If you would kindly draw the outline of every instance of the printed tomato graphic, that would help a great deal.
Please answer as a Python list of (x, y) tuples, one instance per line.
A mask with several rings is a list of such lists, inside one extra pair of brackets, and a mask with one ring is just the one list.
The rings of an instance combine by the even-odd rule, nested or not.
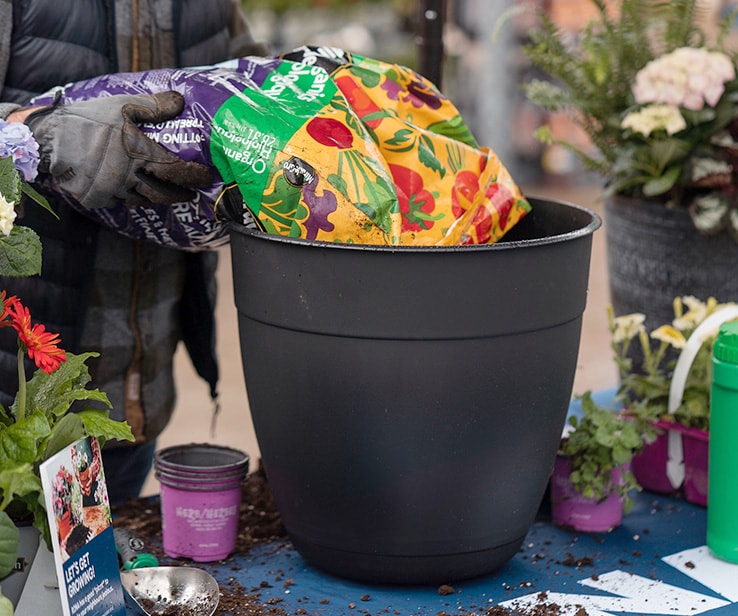
[(480, 189), (478, 176), (474, 172), (467, 170), (463, 170), (457, 174), (454, 185), (452, 189), (452, 211), (454, 218), (458, 219), (466, 210), (466, 207), (461, 204), (458, 196), (461, 195), (471, 203)]
[[(485, 192), (485, 198), (489, 203), (485, 206), (480, 204), (471, 223), (476, 239), (470, 236), (463, 242), (465, 244), (476, 243), (480, 244), (487, 243), (492, 239), (493, 219), (490, 212), (492, 208), (498, 212), (498, 221), (497, 226), (500, 231), (504, 231), (506, 229), (510, 212), (515, 202), (515, 198), (509, 189), (497, 183), (492, 183)], [(498, 238), (500, 233), (495, 234)]]
[(364, 89), (360, 87), (352, 77), (348, 76), (343, 76), (335, 79), (335, 82), (344, 95), (351, 106), (358, 116), (372, 129), (377, 129), (383, 118), (379, 118), (368, 121), (363, 119), (367, 116), (381, 111)]
[(408, 231), (420, 231), (430, 229), (438, 217), (433, 218), (432, 213), (435, 208), (435, 196), (423, 186), (423, 177), (413, 170), (403, 166), (390, 164), (389, 168), (396, 186), (399, 205), (402, 216), (402, 229)]
[(476, 239), (469, 237), (468, 241), (462, 242), (466, 244), (478, 243), (479, 244), (488, 243), (491, 238), (492, 220), (490, 212), (484, 207), (480, 205), (477, 210), (471, 224), (475, 231)]
[(502, 231), (506, 229), (510, 212), (515, 202), (514, 196), (508, 188), (498, 183), (490, 185), (484, 196), (491, 201), (498, 213), (499, 219), (499, 227)]
[(335, 119), (323, 117), (317, 117), (310, 120), (306, 127), (308, 134), (317, 142), (330, 147), (336, 147), (339, 149), (347, 149), (351, 147), (353, 143), (353, 135), (351, 131), (347, 126)]

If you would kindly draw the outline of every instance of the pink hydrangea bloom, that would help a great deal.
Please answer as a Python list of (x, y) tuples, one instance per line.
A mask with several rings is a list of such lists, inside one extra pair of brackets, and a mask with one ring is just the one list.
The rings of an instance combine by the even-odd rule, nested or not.
[(633, 91), (637, 103), (659, 103), (678, 106), (691, 110), (701, 110), (706, 103), (711, 106), (715, 106), (724, 92), (724, 84), (735, 78), (735, 69), (729, 57), (723, 53), (710, 51), (706, 49), (685, 47), (650, 62), (637, 74)]

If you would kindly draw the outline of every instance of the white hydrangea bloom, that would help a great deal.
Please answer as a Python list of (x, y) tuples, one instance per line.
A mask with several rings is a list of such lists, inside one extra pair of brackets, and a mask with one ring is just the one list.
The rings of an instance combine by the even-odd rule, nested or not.
[(16, 214), (14, 207), (14, 202), (8, 202), (4, 195), (0, 194), (0, 231), (4, 236), (8, 236), (11, 232), (14, 225)]
[(621, 124), (622, 127), (642, 134), (647, 137), (657, 130), (665, 130), (667, 134), (672, 135), (679, 132), (687, 127), (686, 122), (679, 110), (675, 105), (665, 104), (651, 104), (637, 111), (631, 112), (626, 115)]

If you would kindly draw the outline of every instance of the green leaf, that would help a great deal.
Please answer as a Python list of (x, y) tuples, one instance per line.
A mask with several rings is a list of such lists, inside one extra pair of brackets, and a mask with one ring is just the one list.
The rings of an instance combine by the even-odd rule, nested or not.
[(17, 464), (12, 467), (6, 467), (0, 470), (0, 488), (3, 498), (3, 504), (0, 508), (2, 510), (13, 500), (17, 498), (24, 498), (31, 494), (37, 493), (41, 493), (42, 489), (40, 478), (34, 471), (33, 465), (29, 463)]
[(368, 113), (362, 116), (361, 120), (364, 124), (368, 124), (372, 122), (377, 120), (381, 120), (388, 117), (393, 117), (388, 111), (384, 110), (380, 110), (374, 112)]
[(68, 413), (55, 425), (46, 443), (47, 444), (41, 459), (46, 460), (69, 445), (86, 436), (84, 423), (77, 413)]
[[(86, 385), (91, 381), (88, 369), (85, 363), (90, 357), (97, 357), (99, 353), (87, 353), (79, 355), (67, 353), (66, 359), (57, 370), (50, 374), (36, 370), (27, 385), (27, 408), (30, 412), (35, 410), (44, 413), (48, 416), (59, 417), (63, 416), (75, 401), (82, 400), (98, 401), (110, 408), (110, 403), (106, 394), (96, 389), (86, 389)], [(15, 402), (11, 410), (17, 413)]]
[[(412, 137), (413, 131), (409, 129), (401, 129), (396, 131), (393, 137), (385, 141), (385, 145), (405, 145), (409, 143), (407, 149), (412, 148), (413, 144)], [(402, 149), (396, 149), (392, 151), (407, 151)]]
[(667, 193), (673, 187), (681, 172), (679, 167), (672, 167), (661, 176), (648, 181), (643, 186), (643, 194), (650, 197), (661, 195)]
[[(583, 148), (576, 132), (568, 131), (570, 141), (555, 141), (576, 155), (585, 168), (602, 174), (608, 186), (616, 184), (631, 193), (640, 194), (640, 185), (662, 175), (661, 170), (640, 174), (640, 166), (636, 172), (615, 172), (614, 165), (628, 147), (628, 140), (640, 138), (623, 132), (621, 121), (625, 114), (634, 108), (634, 96), (631, 88), (637, 73), (652, 60), (683, 46), (700, 47), (708, 41), (732, 57), (727, 41), (715, 39), (712, 32), (702, 30), (700, 0), (685, 0), (644, 2), (640, 0), (621, 0), (614, 12), (609, 2), (593, 0), (587, 4), (594, 14), (574, 38), (568, 29), (562, 28), (542, 9), (536, 10), (540, 25), (527, 32), (528, 40), (521, 48), (532, 64), (547, 80), (533, 79), (522, 88), (528, 99), (544, 110), (562, 113), (589, 138)], [(728, 125), (735, 115), (735, 101), (732, 96), (736, 85), (732, 79), (727, 85), (728, 94), (723, 96), (716, 109), (705, 108), (697, 112), (686, 114), (688, 126), (681, 134), (689, 135), (691, 147), (698, 143), (705, 143), (715, 132)], [(723, 16), (720, 27), (722, 33), (732, 30), (730, 19)], [(652, 194), (659, 194), (659, 184), (651, 184)], [(662, 170), (677, 162), (664, 163), (660, 157)]]
[(437, 157), (431, 140), (427, 136), (423, 135), (419, 138), (418, 149), (418, 156), (420, 161), (423, 165), (436, 172), (442, 179), (445, 175), (445, 169)]
[(655, 166), (659, 173), (674, 163), (683, 163), (689, 155), (692, 146), (684, 140), (675, 138), (668, 138), (666, 139), (657, 139), (649, 144), (648, 152)]
[(10, 600), (6, 597), (2, 595), (2, 592), (0, 588), (0, 616), (13, 616), (13, 612), (14, 610), (13, 605)]
[(9, 202), (13, 202), (16, 206), (20, 200), (21, 194), (21, 184), (19, 175), (15, 167), (11, 157), (0, 158), (0, 193)]
[(380, 175), (373, 177), (373, 181), (367, 181), (364, 185), (364, 190), (369, 203), (357, 203), (356, 207), (366, 214), (384, 233), (390, 233), (392, 226), (391, 214), (396, 210), (397, 204), (396, 194), (394, 190), (394, 185)]
[(432, 123), (428, 126), (427, 130), (437, 134), (443, 135), (460, 142), (475, 148), (479, 148), (479, 145), (461, 116), (457, 115), (450, 119)]
[(39, 443), (51, 434), (51, 427), (46, 415), (42, 412), (37, 411), (32, 413), (27, 413), (25, 417), (20, 421), (0, 430), (0, 468), (9, 468), (21, 463), (27, 463), (32, 464), (39, 459)]
[(107, 440), (131, 441), (135, 438), (132, 433), (129, 425), (125, 422), (113, 420), (109, 416), (108, 411), (93, 409), (86, 409), (76, 414), (82, 420), (87, 435), (97, 437), (102, 447)]
[[(631, 461), (633, 456), (643, 445), (639, 429), (635, 422), (615, 411), (598, 405), (592, 399), (589, 391), (580, 397), (582, 405), (582, 417), (570, 417), (570, 423), (574, 429), (562, 442), (560, 449), (563, 454), (569, 457), (572, 469), (570, 479), (575, 489), (588, 497), (600, 499), (606, 497), (615, 490), (623, 497), (636, 486), (635, 481), (630, 472), (621, 466)], [(620, 467), (623, 479), (622, 484), (614, 484), (612, 478), (612, 470)]]
[(42, 257), (42, 250), (40, 238), (31, 228), (15, 225), (8, 236), (0, 236), (0, 274), (12, 277), (26, 277), (41, 273)]
[(382, 75), (374, 68), (363, 68), (353, 64), (350, 68), (350, 73), (359, 78), (364, 86), (370, 89), (379, 85)]
[[(18, 529), (6, 512), (2, 511), (0, 514), (0, 579), (6, 577), (13, 569), (16, 563), (18, 556), (19, 533)], [(12, 610), (8, 613), (12, 614)]]
[(26, 182), (21, 182), (21, 189), (24, 194), (51, 213), (55, 218), (59, 219), (59, 217), (50, 205), (47, 199), (36, 190), (33, 186)]
[(347, 184), (345, 180), (342, 175), (336, 174), (330, 174), (327, 179), (328, 183), (341, 193), (344, 198), (349, 199), (348, 192), (348, 188)]

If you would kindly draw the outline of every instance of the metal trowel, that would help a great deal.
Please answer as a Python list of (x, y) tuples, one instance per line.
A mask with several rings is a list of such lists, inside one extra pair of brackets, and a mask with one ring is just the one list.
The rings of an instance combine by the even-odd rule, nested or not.
[(116, 546), (123, 568), (120, 574), (128, 613), (143, 614), (147, 616), (212, 616), (219, 604), (219, 587), (217, 581), (206, 571), (194, 567), (174, 566), (158, 566), (158, 560), (146, 550), (146, 546), (142, 537), (130, 529), (114, 528), (114, 534)]
[(206, 571), (194, 567), (172, 566), (159, 566), (121, 571), (121, 579), (124, 589), (142, 612), (148, 616), (212, 616), (219, 604), (219, 589), (217, 581)]

